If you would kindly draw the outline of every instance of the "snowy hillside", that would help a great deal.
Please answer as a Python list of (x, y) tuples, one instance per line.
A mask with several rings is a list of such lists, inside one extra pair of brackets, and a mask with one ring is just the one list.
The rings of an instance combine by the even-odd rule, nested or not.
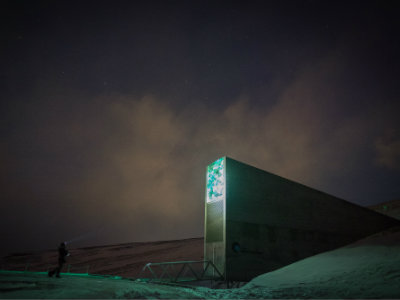
[(86, 276), (81, 277), (64, 275), (61, 279), (49, 278), (44, 274), (14, 274), (0, 273), (0, 298), (204, 298), (208, 299), (225, 298), (229, 299), (272, 298), (327, 298), (400, 298), (400, 226), (374, 235), (342, 248), (317, 255), (294, 263), (278, 270), (257, 277), (243, 287), (238, 289), (222, 290), (210, 289), (202, 287), (185, 287), (162, 285), (106, 277)]
[(400, 298), (400, 226), (374, 235), (345, 247), (336, 250), (323, 253), (300, 261), (275, 271), (259, 276), (246, 285), (244, 289), (266, 288), (275, 292), (278, 298), (293, 297), (330, 298)]
[[(400, 227), (395, 227), (366, 238), (344, 247), (307, 258), (272, 272), (260, 275), (240, 289), (210, 289), (203, 287), (187, 287), (155, 284), (107, 276), (73, 276), (65, 274), (61, 279), (48, 278), (45, 273), (0, 272), (0, 298), (161, 298), (168, 299), (175, 298), (236, 299), (311, 298), (375, 298), (400, 298)], [(71, 272), (80, 271), (85, 272), (85, 268), (90, 265), (90, 273), (116, 275), (137, 278), (144, 264), (148, 262), (155, 262), (185, 260), (201, 260), (203, 251), (203, 238), (183, 240), (146, 243), (133, 243), (117, 245), (76, 249), (71, 250), (72, 255), (68, 262), (71, 266)], [(2, 263), (9, 266), (14, 270), (18, 269), (23, 270), (29, 261), (29, 270), (43, 271), (50, 266), (54, 266), (58, 253), (54, 250), (38, 253), (13, 254), (3, 259)], [(371, 209), (399, 218), (400, 206), (397, 200), (371, 207)]]
[[(128, 243), (124, 244), (79, 248), (77, 249), (69, 248), (71, 256), (67, 258), (67, 262), (63, 269), (64, 273), (68, 270), (73, 273), (85, 273), (113, 275), (135, 278), (139, 276), (143, 267), (150, 262), (180, 261), (189, 260), (203, 260), (203, 238), (194, 238), (190, 239), (153, 242)], [(57, 244), (54, 250), (28, 253), (17, 253), (11, 254), (1, 259), (0, 264), (0, 269), (12, 270), (45, 271), (53, 267), (57, 264), (58, 255)]]

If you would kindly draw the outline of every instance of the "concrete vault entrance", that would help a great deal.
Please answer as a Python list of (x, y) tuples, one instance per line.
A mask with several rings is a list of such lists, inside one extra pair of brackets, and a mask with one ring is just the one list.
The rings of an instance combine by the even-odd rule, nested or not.
[(393, 226), (399, 225), (399, 221), (354, 204), (303, 185), (226, 157), (222, 157), (208, 166), (206, 175), (204, 259), (213, 263), (227, 281), (248, 281), (256, 276), (273, 270), (310, 256), (340, 247), (367, 236)]

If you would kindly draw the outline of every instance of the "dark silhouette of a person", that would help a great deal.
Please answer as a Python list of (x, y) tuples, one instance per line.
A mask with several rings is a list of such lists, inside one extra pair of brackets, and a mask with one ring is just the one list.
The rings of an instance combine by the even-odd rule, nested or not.
[(51, 277), (55, 274), (56, 274), (56, 277), (60, 278), (60, 273), (64, 263), (66, 262), (65, 257), (70, 255), (69, 254), (69, 253), (64, 242), (62, 242), (59, 247), (58, 250), (59, 254), (58, 261), (58, 266), (54, 269), (50, 271), (49, 270), (48, 276)]

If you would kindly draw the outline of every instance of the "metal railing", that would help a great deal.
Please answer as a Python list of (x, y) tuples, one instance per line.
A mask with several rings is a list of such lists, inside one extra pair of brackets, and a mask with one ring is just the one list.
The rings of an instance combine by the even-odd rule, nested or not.
[[(140, 278), (147, 273), (152, 277), (148, 281), (156, 281), (171, 282), (175, 283), (180, 282), (196, 281), (211, 280), (223, 280), (223, 276), (216, 266), (210, 261), (179, 261), (175, 262), (148, 263), (144, 266), (140, 274)], [(213, 275), (208, 275), (211, 273)]]

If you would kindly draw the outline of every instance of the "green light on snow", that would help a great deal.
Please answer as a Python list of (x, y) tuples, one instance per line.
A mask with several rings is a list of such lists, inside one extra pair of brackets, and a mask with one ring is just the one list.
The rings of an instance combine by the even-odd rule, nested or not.
[(221, 158), (211, 164), (207, 168), (207, 202), (213, 202), (223, 200), (225, 191), (225, 187), (224, 164), (224, 158)]

